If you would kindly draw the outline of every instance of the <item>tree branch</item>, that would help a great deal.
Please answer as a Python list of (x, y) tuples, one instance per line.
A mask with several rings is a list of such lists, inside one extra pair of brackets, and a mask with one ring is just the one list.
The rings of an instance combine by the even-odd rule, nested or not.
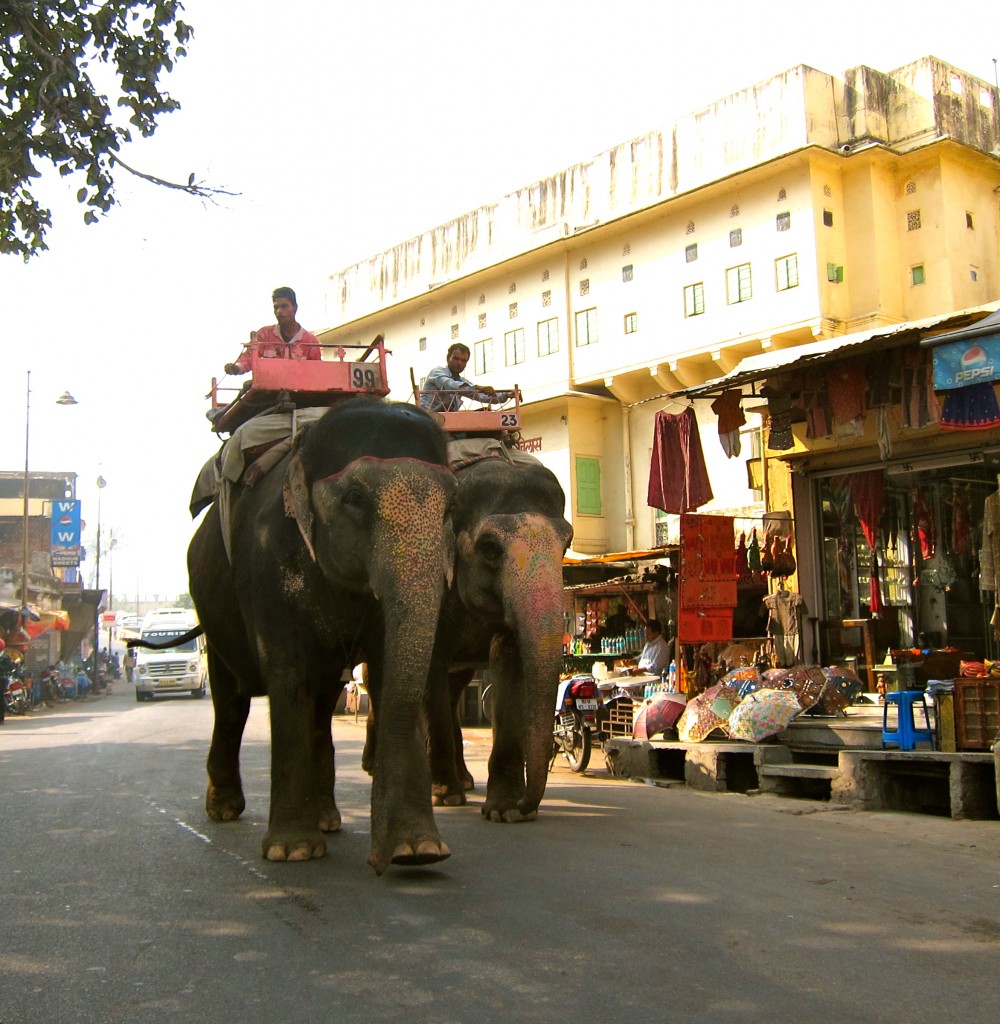
[(203, 182), (195, 182), (193, 172), (186, 184), (177, 183), (137, 170), (126, 163), (119, 157), (113, 153), (109, 154), (111, 162), (117, 165), (137, 177), (153, 184), (181, 191), (198, 198), (211, 199), (219, 195), (235, 196), (241, 193), (208, 186)]

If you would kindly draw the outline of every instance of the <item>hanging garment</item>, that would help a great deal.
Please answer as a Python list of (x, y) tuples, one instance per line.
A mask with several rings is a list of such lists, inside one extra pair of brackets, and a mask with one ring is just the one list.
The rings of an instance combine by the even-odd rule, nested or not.
[(811, 373), (806, 376), (801, 396), (806, 416), (806, 436), (811, 439), (829, 436), (833, 434), (833, 419), (830, 407), (828, 390), (825, 375), (817, 373)]
[(902, 400), (903, 426), (913, 428), (922, 428), (933, 422), (937, 422), (940, 417), (940, 408), (937, 397), (933, 389), (933, 368), (930, 350), (909, 348), (904, 351), (903, 359)]
[(892, 452), (891, 434), (889, 425), (888, 408), (884, 406), (877, 406), (875, 410), (876, 436), (881, 459), (885, 461), (891, 458)]
[(961, 556), (971, 555), (973, 550), (973, 538), (971, 525), (968, 493), (964, 494), (956, 487), (953, 492), (951, 510), (951, 550), (953, 554)]
[(876, 617), (880, 615), (884, 609), (884, 604), (882, 598), (877, 554), (874, 548), (871, 553), (870, 587), (869, 606), (871, 616)]
[(800, 594), (785, 590), (780, 590), (764, 598), (763, 602), (768, 611), (768, 634), (772, 640), (776, 667), (790, 667), (802, 662), (802, 647), (801, 620), (806, 608), (804, 600)]
[(958, 430), (979, 430), (991, 428), (1000, 424), (1000, 409), (992, 382), (982, 382), (947, 391), (941, 412), (940, 422), (942, 428)]
[(936, 529), (931, 506), (924, 495), (922, 490), (916, 489), (912, 496), (912, 505), (914, 521), (916, 523), (922, 558), (926, 560), (934, 557), (936, 544)]
[(728, 458), (738, 456), (741, 451), (740, 428), (745, 425), (746, 419), (741, 404), (742, 391), (734, 389), (725, 392), (712, 403), (711, 408), (718, 418), (718, 429), (721, 445)]
[(761, 570), (761, 556), (756, 527), (752, 529), (751, 539), (747, 550), (748, 567), (751, 573), (759, 573)]
[(794, 444), (791, 419), (792, 411), (792, 401), (790, 395), (777, 393), (769, 384), (762, 389), (762, 393), (768, 400), (768, 417), (769, 427), (767, 445), (770, 450), (781, 451), (791, 449)]
[(876, 543), (876, 534), (879, 520), (884, 508), (884, 478), (881, 469), (848, 474), (848, 484), (855, 512), (869, 547), (874, 550)]
[(986, 497), (984, 504), (983, 537), (981, 548), (980, 573), (980, 589), (987, 591), (997, 591), (997, 570), (1000, 565), (1000, 520), (1000, 492), (994, 492)]
[(863, 365), (859, 358), (835, 363), (830, 368), (827, 375), (831, 406), (835, 423), (844, 424), (864, 418), (866, 411), (866, 382)]
[(695, 510), (713, 499), (713, 494), (707, 471), (696, 417), (693, 409), (688, 407), (682, 413), (672, 414), (660, 411), (655, 415), (653, 450), (647, 498), (648, 505), (669, 513), (681, 513)]

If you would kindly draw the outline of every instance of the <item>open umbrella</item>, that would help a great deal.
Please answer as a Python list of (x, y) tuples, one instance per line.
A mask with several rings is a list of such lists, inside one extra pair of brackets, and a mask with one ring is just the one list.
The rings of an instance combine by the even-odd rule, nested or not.
[(730, 713), (740, 699), (737, 690), (729, 685), (717, 684), (688, 701), (683, 713), (678, 721), (676, 726), (680, 740), (684, 742), (699, 742), (718, 729), (724, 729)]
[(820, 700), (813, 709), (814, 713), (832, 715), (842, 712), (864, 689), (862, 681), (852, 670), (836, 666), (821, 669), (827, 684)]
[(723, 676), (721, 683), (734, 688), (742, 695), (761, 687), (761, 675), (755, 666), (741, 666), (730, 671)]
[(683, 713), (686, 705), (685, 694), (658, 692), (645, 702), (636, 714), (633, 729), (633, 738), (639, 740), (647, 739), (674, 727)]
[(795, 693), (791, 690), (763, 688), (745, 697), (732, 712), (728, 720), (727, 729), (732, 738), (756, 743), (782, 732), (792, 720), (801, 713), (802, 709)]
[(790, 669), (776, 669), (765, 672), (763, 686), (769, 688), (786, 690), (795, 694), (803, 711), (811, 709), (822, 699), (827, 687), (827, 680), (819, 666), (798, 666)]

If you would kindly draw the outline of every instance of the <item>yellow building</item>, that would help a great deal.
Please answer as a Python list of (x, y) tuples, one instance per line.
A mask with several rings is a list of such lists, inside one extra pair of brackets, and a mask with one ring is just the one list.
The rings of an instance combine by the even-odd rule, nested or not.
[[(393, 398), (406, 396), (410, 368), (419, 381), (457, 339), (473, 351), (466, 376), (499, 389), (517, 383), (524, 395), (522, 435), (564, 484), (577, 552), (596, 553), (650, 547), (676, 537), (676, 518), (646, 505), (655, 416), (694, 404), (714, 497), (701, 512), (727, 510), (751, 522), (767, 508), (789, 509), (797, 522), (801, 592), (821, 620), (856, 616), (824, 608), (833, 592), (822, 559), (820, 493), (803, 474), (783, 471), (821, 448), (884, 462), (869, 422), (856, 437), (808, 440), (801, 423), (793, 423), (794, 447), (769, 453), (782, 461), (762, 475), (762, 383), (774, 375), (793, 381), (801, 370), (791, 350), (825, 361), (915, 343), (926, 334), (972, 322), (999, 301), (1000, 116), (994, 87), (931, 56), (887, 73), (861, 66), (836, 77), (801, 65), (537, 182), (330, 276), (327, 305), (341, 324), (321, 334), (323, 343), (361, 343), (382, 332), (391, 351)], [(726, 457), (709, 399), (738, 385), (748, 417), (741, 456)], [(936, 428), (910, 432), (893, 421), (894, 442), (908, 458), (934, 444), (957, 447)], [(893, 642), (911, 641), (920, 623), (912, 620)], [(807, 537), (818, 561), (802, 558)]]

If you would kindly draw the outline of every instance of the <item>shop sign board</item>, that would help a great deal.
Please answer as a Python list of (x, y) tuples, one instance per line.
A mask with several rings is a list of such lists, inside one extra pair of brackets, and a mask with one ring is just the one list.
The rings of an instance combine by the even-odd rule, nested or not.
[(933, 348), (933, 385), (935, 390), (949, 390), (977, 383), (1000, 380), (1000, 331), (994, 333), (971, 338), (967, 340), (945, 343)]
[(79, 500), (58, 500), (53, 502), (52, 510), (50, 544), (52, 567), (75, 567), (80, 565), (81, 557), (81, 509)]

